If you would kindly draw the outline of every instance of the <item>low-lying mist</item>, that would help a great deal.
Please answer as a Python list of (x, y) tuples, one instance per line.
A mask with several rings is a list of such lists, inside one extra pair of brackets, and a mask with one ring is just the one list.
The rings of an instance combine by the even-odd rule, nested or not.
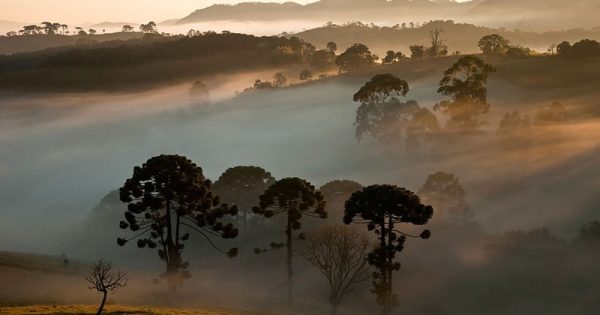
[[(270, 78), (271, 73), (251, 73), (238, 76), (208, 79), (212, 97), (211, 105), (192, 105), (189, 96), (189, 86), (168, 87), (150, 92), (126, 94), (101, 94), (38, 95), (0, 100), (0, 196), (3, 218), (0, 222), (0, 249), (60, 254), (87, 260), (107, 256), (139, 270), (136, 285), (120, 298), (126, 301), (154, 301), (164, 286), (144, 286), (163, 269), (155, 252), (131, 247), (117, 248), (115, 234), (101, 244), (114, 244), (115, 250), (96, 247), (95, 239), (87, 241), (80, 228), (89, 222), (92, 209), (110, 192), (120, 187), (131, 174), (132, 168), (159, 154), (183, 154), (202, 167), (206, 176), (214, 181), (229, 167), (239, 165), (261, 166), (278, 178), (293, 176), (304, 178), (318, 186), (335, 179), (352, 179), (362, 184), (389, 183), (417, 191), (429, 175), (439, 171), (456, 174), (467, 193), (467, 201), (474, 214), (474, 228), (448, 228), (434, 216), (431, 241), (410, 243), (400, 257), (403, 267), (398, 274), (401, 300), (411, 300), (403, 307), (414, 312), (431, 314), (444, 313), (442, 303), (423, 308), (424, 298), (454, 298), (459, 288), (464, 295), (481, 295), (486, 302), (490, 299), (482, 289), (486, 277), (492, 280), (486, 285), (504, 290), (507, 286), (493, 261), (494, 255), (519, 256), (506, 250), (531, 234), (504, 235), (508, 231), (548, 228), (549, 233), (571, 241), (584, 223), (597, 218), (600, 181), (599, 138), (600, 124), (597, 118), (578, 116), (566, 123), (541, 130), (543, 141), (533, 134), (522, 142), (512, 141), (509, 147), (500, 144), (496, 130), (502, 115), (516, 109), (532, 115), (538, 107), (549, 105), (554, 99), (517, 103), (527, 92), (500, 80), (492, 80), (489, 93), (491, 108), (483, 134), (454, 140), (420, 152), (408, 152), (404, 147), (378, 142), (370, 138), (356, 142), (353, 125), (357, 104), (352, 102), (352, 94), (366, 81), (361, 78), (339, 80), (330, 78), (290, 87), (235, 94), (259, 77)], [(163, 301), (179, 305), (242, 306), (248, 309), (268, 309), (272, 299), (283, 279), (272, 266), (284, 260), (276, 254), (269, 258), (254, 256), (251, 248), (241, 248), (240, 257), (232, 260), (211, 254), (189, 250), (183, 254), (191, 261), (192, 279), (184, 283), (180, 301)], [(326, 309), (325, 286), (314, 272), (300, 262), (298, 286), (303, 295), (298, 304), (302, 314), (321, 314)], [(428, 77), (413, 82), (407, 97), (430, 109), (441, 97), (436, 94), (436, 78)], [(366, 289), (349, 300), (357, 313), (366, 312), (373, 299)], [(465, 313), (476, 314), (486, 308), (469, 299)], [(577, 112), (578, 99), (562, 99), (568, 111)], [(202, 299), (193, 299), (195, 292), (207, 292)], [(489, 242), (503, 245), (489, 252)], [(448, 302), (452, 309), (458, 309), (460, 302)], [(467, 278), (472, 279), (462, 287), (458, 284)], [(107, 230), (117, 229), (116, 220)], [(131, 261), (131, 254), (144, 262)], [(557, 246), (569, 247), (562, 239)]]

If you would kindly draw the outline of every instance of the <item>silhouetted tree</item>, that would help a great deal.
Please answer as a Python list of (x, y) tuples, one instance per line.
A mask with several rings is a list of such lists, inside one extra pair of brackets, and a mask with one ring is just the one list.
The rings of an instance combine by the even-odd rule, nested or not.
[[(170, 290), (175, 291), (178, 284), (190, 275), (187, 269), (189, 263), (182, 260), (183, 242), (189, 239), (189, 230), (198, 232), (216, 249), (220, 251), (211, 240), (210, 236), (225, 238), (235, 238), (239, 231), (231, 224), (224, 224), (220, 221), (224, 216), (237, 214), (237, 207), (220, 204), (219, 197), (213, 194), (210, 181), (203, 176), (202, 169), (185, 157), (176, 155), (160, 155), (150, 159), (140, 167), (135, 167), (131, 178), (127, 179), (120, 191), (120, 200), (129, 205), (125, 215), (126, 221), (120, 221), (120, 228), (133, 230), (137, 234), (128, 239), (120, 238), (116, 241), (121, 246), (138, 237), (137, 246), (141, 248), (147, 247), (151, 249), (159, 246), (158, 255), (166, 263), (166, 274)], [(227, 254), (234, 257), (237, 253), (237, 249), (233, 247)]]
[(335, 53), (337, 51), (337, 47), (338, 48), (336, 43), (332, 41), (328, 42), (326, 46), (328, 51)]
[(91, 27), (88, 31), (88, 32), (90, 35), (94, 35), (98, 32), (94, 29), (91, 29)]
[(122, 28), (122, 32), (129, 32), (133, 31), (134, 28), (130, 25), (124, 25)]
[(158, 33), (157, 29), (156, 28), (156, 23), (152, 21), (151, 21), (146, 24), (141, 24), (139, 27), (140, 31), (144, 33), (154, 34)]
[[(293, 265), (293, 230), (297, 230), (301, 229), (301, 220), (304, 215), (321, 218), (326, 218), (325, 204), (322, 194), (315, 190), (314, 186), (305, 180), (298, 178), (284, 178), (269, 186), (265, 192), (260, 197), (260, 201), (258, 206), (253, 208), (254, 213), (270, 218), (277, 215), (283, 215), (287, 216), (285, 231), (286, 241), (281, 243), (274, 242), (270, 243), (272, 251), (273, 250), (285, 247), (287, 251), (287, 256), (286, 260), (287, 268), (288, 304), (293, 304), (293, 278), (294, 274)], [(255, 249), (255, 253), (259, 254), (268, 250)], [(304, 239), (304, 234), (299, 234), (298, 239)]]
[(410, 45), (409, 48), (411, 52), (411, 58), (417, 59), (419, 58), (423, 58), (425, 54), (425, 50), (423, 45)]
[(272, 88), (274, 87), (272, 82), (267, 81), (263, 81), (259, 79), (257, 79), (254, 83), (253, 88), (258, 90), (259, 89), (267, 89)]
[(382, 59), (382, 63), (384, 64), (388, 64), (398, 62), (405, 57), (400, 51), (396, 52), (392, 51), (394, 50), (390, 50), (386, 52), (386, 56)]
[(416, 101), (399, 102), (398, 97), (405, 96), (409, 89), (407, 82), (390, 74), (380, 74), (375, 76), (362, 87), (354, 96), (354, 101), (362, 103), (357, 110), (355, 125), (356, 129), (355, 136), (359, 141), (365, 133), (381, 141), (403, 140), (409, 147), (414, 148), (431, 134), (438, 131), (439, 127), (435, 116), (425, 108), (421, 108)]
[(427, 51), (427, 55), (430, 57), (436, 57), (443, 56), (447, 55), (448, 51), (448, 47), (444, 44), (444, 40), (441, 38), (441, 34), (444, 31), (440, 28), (436, 27), (430, 31), (430, 35), (431, 47)]
[(276, 87), (280, 87), (285, 86), (287, 82), (287, 78), (280, 72), (278, 72), (274, 74), (273, 81), (273, 86)]
[(586, 39), (577, 42), (572, 45), (566, 41), (563, 42), (557, 46), (557, 53), (561, 56), (575, 58), (583, 58), (596, 57), (600, 56), (600, 43), (594, 40)]
[(12, 37), (17, 36), (17, 32), (13, 31), (10, 31), (6, 33), (7, 38), (8, 37)]
[(336, 57), (335, 53), (326, 49), (322, 49), (324, 50), (319, 50), (315, 51), (311, 57), (309, 62), (312, 67), (317, 70), (322, 71), (330, 69), (335, 63)]
[(531, 49), (524, 47), (518, 46), (515, 46), (508, 48), (505, 52), (506, 57), (517, 58), (529, 56), (532, 54)]
[(346, 72), (356, 71), (364, 69), (373, 65), (376, 59), (372, 54), (367, 46), (362, 44), (354, 44), (336, 58), (335, 63), (340, 67), (340, 71), (348, 71)]
[(95, 263), (86, 277), (86, 279), (89, 285), (88, 289), (94, 289), (103, 294), (103, 298), (96, 314), (98, 315), (102, 313), (107, 297), (108, 293), (114, 291), (119, 288), (125, 287), (127, 283), (128, 277), (126, 273), (120, 271), (112, 272), (112, 264), (109, 262), (101, 259)]
[(471, 210), (465, 201), (466, 192), (455, 175), (443, 172), (438, 172), (429, 175), (423, 186), (419, 189), (418, 194), (423, 202), (431, 205), (436, 211), (436, 218), (458, 222), (463, 222), (470, 219), (472, 216)]
[(205, 84), (201, 81), (200, 80), (196, 80), (192, 85), (190, 89), (190, 97), (192, 101), (194, 104), (203, 105), (208, 103), (210, 98), (210, 93), (208, 89)]
[(268, 172), (261, 167), (251, 166), (237, 166), (228, 169), (216, 180), (213, 186), (213, 190), (218, 194), (223, 201), (229, 204), (236, 205), (239, 209), (243, 217), (244, 224), (248, 223), (248, 215), (252, 212), (252, 208), (259, 202), (259, 196), (270, 186), (275, 182), (275, 178)]
[(382, 315), (388, 315), (392, 314), (392, 307), (397, 304), (397, 296), (393, 294), (393, 271), (400, 269), (400, 264), (394, 260), (397, 253), (403, 249), (406, 237), (419, 237), (425, 239), (429, 238), (431, 234), (428, 230), (423, 230), (420, 235), (411, 235), (397, 229), (397, 225), (401, 223), (409, 223), (417, 225), (425, 225), (433, 215), (433, 207), (422, 204), (417, 195), (403, 188), (391, 185), (372, 185), (365, 188), (361, 191), (355, 192), (346, 203), (344, 220), (345, 224), (355, 223), (366, 224), (369, 231), (373, 231), (377, 236), (379, 245), (368, 255), (369, 264), (376, 268), (377, 272), (373, 273), (373, 292), (377, 297), (377, 303), (382, 305)]
[(303, 81), (311, 79), (313, 75), (311, 71), (309, 69), (305, 69), (301, 71), (299, 75), (299, 79)]
[(438, 92), (444, 95), (452, 96), (452, 100), (440, 102), (434, 106), (434, 110), (440, 110), (449, 117), (448, 127), (452, 129), (471, 132), (476, 130), (483, 122), (480, 116), (488, 112), (490, 106), (487, 100), (487, 81), (489, 73), (495, 72), (496, 68), (491, 65), (485, 63), (479, 58), (472, 56), (463, 56), (455, 64), (444, 72), (444, 76), (440, 82)]
[(495, 55), (499, 55), (504, 54), (509, 47), (509, 41), (503, 37), (497, 34), (490, 34), (492, 35), (487, 35), (483, 37), (479, 40), (478, 45), (484, 54)]
[(557, 45), (557, 53), (562, 56), (566, 56), (569, 54), (572, 47), (570, 43), (566, 41), (564, 41)]
[(357, 285), (370, 278), (369, 266), (367, 258), (368, 254), (369, 243), (366, 237), (359, 233), (347, 227), (331, 225), (321, 227), (307, 234), (305, 245), (300, 248), (299, 254), (320, 271), (323, 276), (327, 279), (330, 289), (328, 301), (331, 306), (331, 314), (335, 315), (345, 296), (355, 290)]
[(600, 43), (594, 40), (584, 39), (575, 43), (574, 43), (569, 52), (571, 56), (579, 58), (598, 57), (600, 56)]

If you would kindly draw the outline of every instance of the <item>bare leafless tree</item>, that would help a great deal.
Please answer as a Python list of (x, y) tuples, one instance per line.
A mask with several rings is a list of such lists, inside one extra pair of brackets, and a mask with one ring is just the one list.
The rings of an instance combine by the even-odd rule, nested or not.
[(128, 275), (122, 271), (112, 272), (112, 263), (101, 259), (95, 263), (86, 278), (89, 284), (88, 288), (96, 290), (103, 293), (103, 299), (96, 314), (98, 315), (102, 313), (103, 308), (107, 299), (108, 292), (116, 290), (118, 288), (125, 287), (128, 279)]
[(327, 225), (321, 227), (307, 235), (305, 245), (299, 250), (299, 254), (318, 269), (326, 277), (330, 287), (330, 292), (328, 300), (331, 306), (331, 315), (336, 314), (344, 296), (356, 289), (357, 284), (370, 278), (369, 266), (367, 258), (369, 249), (369, 244), (367, 238), (361, 234), (348, 227), (342, 226)]

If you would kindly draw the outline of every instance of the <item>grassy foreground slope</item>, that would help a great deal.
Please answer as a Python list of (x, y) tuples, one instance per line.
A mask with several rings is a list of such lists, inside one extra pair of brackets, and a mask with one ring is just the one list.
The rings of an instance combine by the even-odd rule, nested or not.
[[(106, 305), (103, 314), (153, 314), (176, 315), (263, 315), (266, 313), (262, 313), (228, 310), (217, 310), (182, 308), (174, 308), (147, 306), (136, 306)], [(68, 305), (64, 306), (44, 305), (33, 305), (31, 306), (0, 307), (0, 314), (13, 315), (17, 315), (58, 314), (95, 314), (97, 310), (97, 306), (93, 305)]]

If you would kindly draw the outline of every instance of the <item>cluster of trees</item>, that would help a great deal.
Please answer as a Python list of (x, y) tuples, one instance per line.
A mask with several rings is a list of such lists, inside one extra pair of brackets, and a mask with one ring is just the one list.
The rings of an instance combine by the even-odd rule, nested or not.
[[(75, 27), (73, 32), (69, 31), (69, 26), (65, 24), (53, 22), (43, 22), (39, 25), (25, 25), (19, 31), (8, 31), (5, 35), (11, 37), (21, 35), (37, 35), (41, 34), (50, 35), (78, 35), (82, 36), (87, 35), (93, 35), (97, 33), (97, 29), (90, 28), (86, 31), (81, 27)], [(154, 34), (158, 34), (156, 22), (151, 21), (146, 24), (141, 24), (139, 27), (140, 32), (145, 33)], [(122, 26), (122, 32), (132, 32), (135, 28), (128, 24)]]
[[(316, 267), (326, 278), (330, 286), (329, 302), (334, 315), (345, 295), (359, 283), (371, 277), (373, 281), (373, 290), (384, 314), (389, 315), (397, 300), (393, 292), (393, 271), (400, 269), (396, 257), (401, 250), (407, 237), (428, 239), (431, 233), (424, 229), (418, 236), (401, 231), (398, 223), (426, 224), (433, 215), (433, 207), (424, 204), (416, 194), (404, 188), (390, 185), (374, 185), (362, 188), (358, 183), (347, 181), (335, 181), (322, 186), (322, 192), (306, 180), (294, 177), (277, 180), (260, 167), (240, 166), (226, 170), (214, 184), (204, 177), (202, 169), (184, 156), (172, 155), (160, 155), (150, 159), (142, 165), (134, 168), (132, 175), (119, 190), (121, 201), (127, 204), (125, 218), (119, 225), (121, 229), (133, 231), (132, 237), (118, 238), (117, 242), (121, 247), (136, 240), (137, 247), (155, 249), (167, 269), (162, 276), (167, 279), (170, 290), (175, 291), (180, 283), (189, 276), (189, 262), (183, 260), (184, 243), (194, 234), (198, 234), (217, 250), (232, 257), (238, 254), (237, 248), (222, 250), (214, 243), (214, 238), (232, 239), (242, 235), (236, 226), (240, 221), (247, 222), (250, 211), (256, 216), (283, 224), (285, 241), (273, 241), (268, 249), (254, 249), (257, 255), (280, 249), (286, 249), (288, 303), (293, 304), (294, 256), (296, 252)], [(370, 244), (366, 237), (352, 229), (336, 226), (325, 226), (306, 234), (301, 232), (306, 216), (323, 220), (327, 218), (326, 197), (345, 199), (343, 220), (345, 224), (364, 224), (377, 238), (377, 244)], [(299, 240), (306, 240), (305, 246), (295, 244)], [(369, 265), (377, 270), (371, 275)], [(250, 243), (255, 239), (245, 235)]]
[(556, 48), (558, 55), (569, 58), (579, 58), (600, 57), (600, 43), (594, 40), (586, 39), (582, 40), (577, 42), (572, 45), (569, 42), (565, 41), (557, 45)]
[(503, 37), (497, 34), (491, 34), (483, 37), (479, 40), (478, 44), (483, 54), (490, 55), (513, 57), (523, 57), (531, 55), (532, 53), (531, 49), (525, 47), (517, 46), (511, 46), (509, 41)]
[[(354, 101), (361, 103), (357, 110), (355, 124), (358, 141), (366, 134), (378, 140), (386, 142), (395, 141), (404, 142), (408, 148), (415, 149), (437, 136), (443, 129), (435, 116), (431, 111), (412, 100), (401, 102), (399, 98), (405, 96), (409, 90), (409, 86), (407, 82), (390, 74), (379, 74), (364, 84), (354, 96)], [(484, 122), (482, 116), (489, 111), (490, 106), (487, 100), (487, 83), (488, 75), (495, 71), (494, 67), (473, 56), (464, 56), (444, 72), (444, 76), (440, 82), (438, 92), (451, 98), (436, 104), (433, 109), (441, 112), (449, 118), (445, 127), (446, 131), (474, 133)]]
[[(39, 25), (27, 25), (23, 26), (21, 30), (15, 31), (10, 31), (6, 33), (6, 36), (11, 37), (21, 35), (38, 35), (42, 34), (49, 35), (67, 35), (71, 34), (71, 32), (68, 25), (54, 22), (43, 22)], [(75, 27), (74, 31), (71, 35), (93, 35), (97, 33), (95, 29), (90, 28), (87, 32), (81, 27)]]
[[(289, 39), (282, 37), (260, 37), (231, 33), (222, 33), (218, 34), (213, 32), (192, 37), (182, 36), (172, 36), (168, 37), (150, 34), (143, 38), (126, 41), (107, 42), (81, 47), (15, 55), (0, 56), (0, 85), (6, 88), (17, 86), (31, 88), (48, 87), (46, 88), (90, 89), (110, 86), (117, 87), (125, 85), (130, 86), (151, 81), (163, 81), (171, 79), (183, 79), (187, 76), (205, 75), (230, 70), (239, 70), (260, 67), (274, 67), (293, 64), (306, 64), (312, 53), (312, 46), (297, 39)], [(162, 64), (170, 61), (187, 65), (180, 67), (167, 67)], [(140, 71), (144, 72), (153, 71), (154, 76), (140, 75)]]

